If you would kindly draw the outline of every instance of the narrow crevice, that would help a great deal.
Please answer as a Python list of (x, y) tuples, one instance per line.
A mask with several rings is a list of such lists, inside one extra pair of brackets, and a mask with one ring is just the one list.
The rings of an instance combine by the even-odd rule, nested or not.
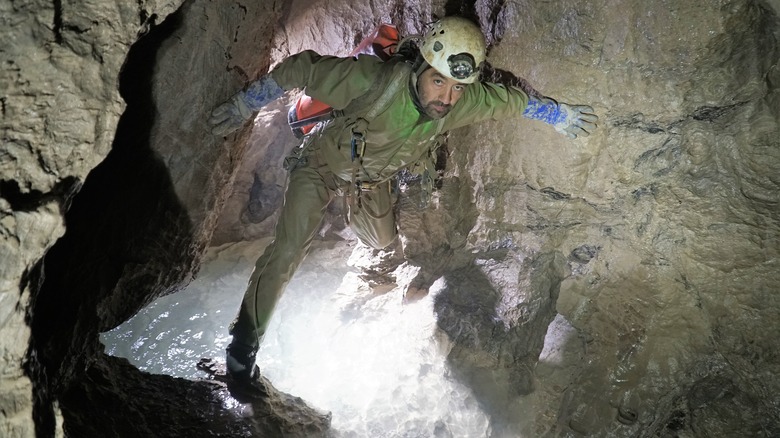
[(497, 68), (488, 62), (485, 62), (482, 67), (481, 73), (481, 78), (486, 81), (501, 84), (507, 87), (514, 87), (523, 90), (527, 95), (539, 98), (543, 97), (543, 94), (537, 90), (525, 79), (516, 75), (511, 72)]
[(144, 1), (142, 0), (137, 0), (138, 11), (139, 19), (139, 25), (143, 27), (146, 23), (149, 17), (148, 13), (144, 7)]
[(58, 45), (61, 45), (63, 41), (62, 33), (63, 23), (63, 11), (62, 0), (54, 0), (54, 11), (53, 26), (53, 30), (55, 41)]
[(560, 192), (556, 190), (552, 187), (544, 187), (539, 190), (539, 192), (555, 200), (567, 200), (571, 199), (571, 195), (566, 193)]
[(667, 132), (668, 128), (655, 121), (645, 121), (643, 113), (637, 113), (625, 118), (617, 118), (612, 122), (612, 126), (618, 128), (634, 129), (653, 134), (664, 132)]
[(445, 11), (444, 16), (451, 16), (455, 15), (467, 18), (471, 20), (475, 23), (480, 23), (475, 7), (477, 1), (473, 0), (448, 0), (444, 7)]
[(739, 102), (731, 105), (715, 106), (704, 106), (697, 108), (691, 116), (692, 119), (700, 121), (714, 122), (723, 116), (736, 109), (746, 104), (748, 102)]
[(666, 125), (654, 120), (646, 121), (642, 113), (638, 113), (622, 118), (614, 118), (611, 122), (612, 127), (639, 130), (651, 134), (664, 133), (675, 134), (678, 129), (682, 124), (691, 120), (709, 122), (714, 123), (724, 116), (749, 103), (746, 101), (728, 105), (710, 106), (702, 106), (695, 109), (691, 114), (683, 116), (682, 118)]
[[(41, 364), (36, 349), (30, 348), (22, 365), (25, 375), (34, 383), (32, 393), (33, 398), (32, 413), (35, 420), (35, 431), (37, 437), (55, 437), (56, 423), (56, 418), (53, 405), (54, 399), (49, 388), (46, 368)], [(32, 291), (39, 290), (43, 279), (43, 260), (41, 259), (29, 270), (23, 274), (20, 284), (20, 295), (29, 287)], [(32, 318), (32, 309), (28, 306), (25, 316), (25, 322), (30, 326)], [(30, 345), (34, 345), (34, 340), (30, 338)]]
[(489, 12), (488, 23), (483, 23), (484, 25), (489, 26), (491, 42), (490, 43), (491, 46), (498, 44), (501, 40), (503, 36), (503, 30), (500, 25), (498, 21), (500, 15), (504, 8), (505, 4), (505, 0), (499, 0), (490, 8)]

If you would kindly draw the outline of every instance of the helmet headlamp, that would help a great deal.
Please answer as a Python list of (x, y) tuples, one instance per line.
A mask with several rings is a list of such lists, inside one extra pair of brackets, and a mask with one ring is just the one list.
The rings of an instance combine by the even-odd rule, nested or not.
[(457, 80), (464, 80), (472, 76), (475, 72), (476, 68), (474, 58), (467, 53), (461, 53), (459, 54), (453, 55), (448, 58), (447, 62), (449, 66), (451, 76)]

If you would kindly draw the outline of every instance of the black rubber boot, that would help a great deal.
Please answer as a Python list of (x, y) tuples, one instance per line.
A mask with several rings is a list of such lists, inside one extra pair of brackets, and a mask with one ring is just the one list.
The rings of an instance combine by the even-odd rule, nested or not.
[(259, 373), (259, 368), (255, 364), (257, 349), (234, 341), (226, 348), (226, 366), (227, 376), (231, 379), (233, 383), (228, 385), (228, 387), (236, 398), (257, 398), (267, 396), (268, 392), (265, 381)]
[(227, 374), (235, 380), (247, 380), (251, 377), (251, 373), (255, 365), (257, 349), (244, 344), (235, 342), (235, 339), (226, 349), (226, 364)]

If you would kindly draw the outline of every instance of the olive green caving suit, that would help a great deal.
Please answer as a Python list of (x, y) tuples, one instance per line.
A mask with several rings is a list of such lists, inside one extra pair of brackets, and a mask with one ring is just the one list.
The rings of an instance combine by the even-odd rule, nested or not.
[[(264, 334), (278, 299), (308, 251), (328, 205), (337, 193), (350, 193), (353, 180), (362, 183), (364, 189), (358, 192), (359, 202), (351, 199), (349, 217), (351, 226), (361, 241), (377, 249), (384, 248), (395, 240), (396, 230), (388, 181), (400, 170), (426, 159), (439, 133), (488, 119), (499, 120), (520, 116), (527, 105), (528, 96), (518, 88), (478, 82), (469, 85), (446, 117), (440, 120), (433, 120), (419, 113), (414, 104), (411, 86), (404, 84), (383, 109), (362, 129), (366, 143), (362, 161), (357, 165), (352, 159), (352, 131), (360, 114), (341, 117), (323, 124), (303, 140), (308, 143), (303, 153), (305, 160), (291, 171), (283, 207), (275, 231), (275, 239), (257, 261), (237, 318), (230, 330), (235, 342), (256, 348)], [(337, 109), (344, 109), (352, 101), (365, 94), (380, 77), (382, 70), (398, 63), (385, 63), (373, 56), (361, 56), (356, 59), (321, 56), (310, 50), (288, 57), (269, 74), (284, 89), (305, 88), (306, 94)], [(406, 84), (412, 81), (411, 67), (407, 67)]]

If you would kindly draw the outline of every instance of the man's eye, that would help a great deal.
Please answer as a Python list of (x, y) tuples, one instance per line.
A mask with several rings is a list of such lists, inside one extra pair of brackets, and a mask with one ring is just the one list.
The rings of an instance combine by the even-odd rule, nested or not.
[(454, 90), (460, 92), (464, 90), (465, 90), (465, 86), (461, 85), (457, 85), (453, 87)]
[(439, 79), (434, 79), (434, 83), (435, 85), (439, 85), (439, 86), (443, 84), (444, 83), (443, 80)]

